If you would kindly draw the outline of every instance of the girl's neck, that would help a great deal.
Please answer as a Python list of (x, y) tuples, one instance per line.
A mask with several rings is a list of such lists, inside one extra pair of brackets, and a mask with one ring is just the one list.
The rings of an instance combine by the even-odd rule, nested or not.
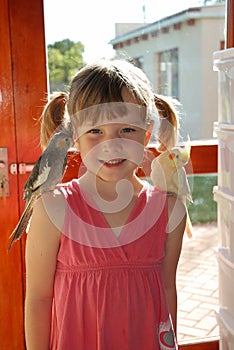
[(106, 221), (113, 231), (116, 236), (118, 236), (129, 217), (134, 207), (138, 197), (142, 189), (143, 185), (139, 178), (135, 175), (130, 179), (126, 179), (117, 183), (113, 182), (107, 182), (88, 172), (79, 179), (81, 190), (88, 194), (87, 200), (91, 199), (90, 205), (94, 202), (96, 206), (102, 213)]

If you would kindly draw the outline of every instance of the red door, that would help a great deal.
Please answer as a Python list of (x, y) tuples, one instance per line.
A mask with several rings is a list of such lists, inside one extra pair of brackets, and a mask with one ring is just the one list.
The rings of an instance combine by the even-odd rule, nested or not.
[(5, 350), (10, 349), (25, 350), (23, 327), (24, 276), (24, 241), (17, 242), (12, 248), (11, 252), (7, 255), (7, 250), (9, 243), (9, 236), (17, 222), (24, 207), (22, 196), (22, 188), (29, 174), (20, 174), (20, 163), (34, 163), (40, 153), (39, 137), (40, 125), (38, 119), (45, 101), (46, 93), (46, 70), (43, 13), (43, 0), (30, 1), (26, 0), (0, 0), (0, 115), (0, 349)]

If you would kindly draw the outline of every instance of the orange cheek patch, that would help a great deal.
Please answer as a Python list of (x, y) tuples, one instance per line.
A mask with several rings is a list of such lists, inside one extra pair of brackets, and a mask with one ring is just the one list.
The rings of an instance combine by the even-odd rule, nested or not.
[(172, 160), (174, 159), (175, 155), (174, 153), (170, 154), (169, 155), (169, 159)]
[(64, 140), (60, 140), (58, 143), (58, 146), (62, 148), (63, 147), (65, 146), (65, 141)]

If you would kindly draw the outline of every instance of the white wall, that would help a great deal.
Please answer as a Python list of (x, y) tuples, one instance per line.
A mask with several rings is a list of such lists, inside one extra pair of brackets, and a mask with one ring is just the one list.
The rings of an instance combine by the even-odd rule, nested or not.
[[(220, 42), (224, 40), (225, 7), (221, 5), (201, 7), (201, 11), (195, 15), (195, 25), (188, 25), (186, 14), (184, 16), (184, 21), (182, 16), (178, 14), (178, 19), (181, 23), (181, 30), (174, 30), (173, 25), (176, 19), (174, 15), (173, 22), (167, 34), (160, 31), (157, 37), (153, 37), (149, 33), (148, 40), (140, 40), (137, 44), (131, 39), (131, 45), (125, 46), (121, 49), (116, 50), (117, 54), (122, 54), (124, 51), (128, 57), (137, 58), (143, 56), (143, 69), (151, 81), (156, 92), (158, 89), (158, 75), (157, 54), (163, 51), (175, 48), (179, 49), (179, 99), (182, 104), (184, 113), (182, 120), (182, 133), (185, 138), (189, 132), (190, 139), (207, 139), (212, 138), (213, 128), (213, 122), (217, 120), (217, 73), (213, 71), (213, 63), (212, 58), (213, 52), (220, 49)], [(166, 23), (170, 23), (170, 18)], [(140, 33), (143, 30), (139, 29)], [(118, 40), (121, 41), (121, 36)]]

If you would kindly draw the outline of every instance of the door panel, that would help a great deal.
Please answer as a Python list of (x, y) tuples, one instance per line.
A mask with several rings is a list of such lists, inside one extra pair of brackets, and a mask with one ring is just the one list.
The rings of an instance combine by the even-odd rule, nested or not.
[[(15, 110), (16, 136), (17, 148), (17, 163), (34, 163), (41, 153), (39, 141), (40, 126), (40, 122), (38, 118), (45, 103), (47, 91), (46, 80), (46, 69), (45, 46), (44, 30), (43, 7), (43, 0), (37, 0), (32, 2), (25, 0), (15, 0), (11, 1), (10, 14), (12, 51), (13, 75), (13, 87)], [(21, 192), (24, 184), (29, 174), (21, 174), (19, 177), (19, 185)], [(23, 200), (20, 200), (21, 211), (24, 206)]]
[[(25, 204), (22, 199), (22, 189), (28, 175), (10, 174), (10, 164), (35, 162), (41, 152), (39, 144), (39, 131), (40, 127), (38, 119), (42, 109), (47, 90), (46, 79), (45, 44), (44, 35), (43, 0), (36, 0), (31, 2), (27, 0), (15, 0), (11, 1), (5, 0), (0, 0), (0, 45), (1, 49), (0, 62), (0, 148), (7, 149), (8, 157), (8, 164), (3, 164), (8, 168), (9, 196), (0, 197), (0, 307), (0, 349), (13, 349), (21, 350), (25, 349), (23, 326), (24, 296), (24, 241), (16, 242), (8, 255), (7, 250), (10, 241), (9, 236), (17, 222)], [(0, 169), (0, 185), (1, 183), (1, 167)]]
[[(9, 189), (10, 193), (9, 197), (4, 198), (0, 198), (0, 225), (1, 229), (0, 240), (0, 330), (0, 349), (24, 349), (23, 330), (23, 303), (22, 276), (21, 253), (20, 245), (17, 245), (10, 255), (7, 254), (7, 249), (9, 242), (9, 236), (19, 215), (18, 198), (18, 182), (16, 176), (9, 175)], [(12, 82), (12, 67), (11, 58), (10, 35), (8, 12), (8, 1), (1, 1), (0, 22), (0, 44), (1, 50), (4, 54), (0, 56), (0, 87), (1, 93), (0, 116), (1, 130), (0, 147), (7, 148), (9, 164), (15, 162), (16, 158), (16, 144), (15, 129), (14, 108)]]

